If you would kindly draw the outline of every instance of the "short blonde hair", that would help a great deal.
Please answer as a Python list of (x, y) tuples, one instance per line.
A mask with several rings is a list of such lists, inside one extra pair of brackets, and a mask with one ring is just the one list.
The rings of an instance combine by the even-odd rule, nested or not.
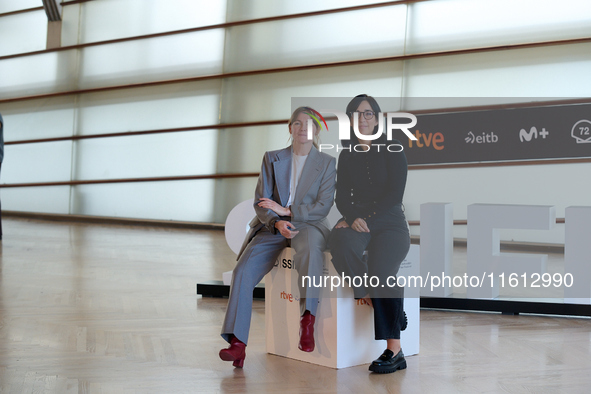
[[(314, 114), (316, 111), (311, 108), (312, 107), (303, 106), (297, 108), (292, 114), (289, 120), (288, 125), (290, 127), (296, 121), (298, 116), (302, 113), (309, 115), (311, 118), (314, 126), (317, 130), (321, 130), (322, 127), (317, 118)], [(313, 144), (318, 149), (320, 142), (319, 133), (314, 133)], [(294, 137), (290, 136), (290, 141), (292, 141)]]

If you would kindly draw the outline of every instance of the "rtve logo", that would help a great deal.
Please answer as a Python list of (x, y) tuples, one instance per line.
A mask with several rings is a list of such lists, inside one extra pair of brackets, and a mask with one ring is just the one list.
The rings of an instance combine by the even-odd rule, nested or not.
[(521, 129), (519, 133), (520, 142), (529, 142), (533, 139), (537, 139), (539, 135), (542, 139), (545, 139), (549, 134), (549, 133), (544, 127), (539, 133), (536, 127), (531, 127), (529, 132), (528, 133), (525, 129)]
[(290, 302), (297, 301), (299, 301), (299, 297), (298, 296), (294, 296), (290, 293), (285, 293), (287, 292), (283, 291), (280, 294), (280, 298), (286, 300)]
[(409, 148), (413, 148), (413, 141), (418, 148), (428, 147), (432, 147), (436, 150), (444, 150), (444, 138), (443, 134), (439, 132), (433, 133), (422, 133), (417, 129), (415, 133), (416, 140), (409, 139)]

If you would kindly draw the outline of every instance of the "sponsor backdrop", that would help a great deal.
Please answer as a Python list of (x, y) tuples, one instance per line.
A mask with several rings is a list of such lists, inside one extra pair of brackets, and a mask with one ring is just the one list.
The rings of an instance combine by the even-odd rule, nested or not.
[(409, 164), (435, 164), (477, 162), (528, 160), (591, 157), (591, 104), (573, 105), (451, 113), (441, 114), (417, 115), (417, 126), (409, 130), (417, 137), (417, 141), (411, 141), (399, 131), (394, 133), (394, 138), (399, 139), (404, 147)]

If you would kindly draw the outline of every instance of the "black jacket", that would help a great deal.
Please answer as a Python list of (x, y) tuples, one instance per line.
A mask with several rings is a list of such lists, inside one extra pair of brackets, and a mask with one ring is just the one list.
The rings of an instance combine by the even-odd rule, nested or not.
[[(365, 220), (369, 228), (378, 217), (389, 211), (393, 207), (402, 203), (407, 176), (407, 161), (404, 152), (391, 152), (387, 150), (387, 146), (401, 143), (396, 140), (388, 141), (384, 134), (374, 142), (369, 151), (357, 152), (353, 149), (358, 142), (357, 138), (352, 132), (351, 141), (343, 141), (343, 147), (351, 146), (351, 151), (345, 150), (341, 151), (339, 158), (337, 174), (336, 205), (346, 221), (350, 226), (357, 217)], [(378, 152), (376, 144), (382, 144)], [(391, 147), (392, 150), (396, 150), (400, 147)]]

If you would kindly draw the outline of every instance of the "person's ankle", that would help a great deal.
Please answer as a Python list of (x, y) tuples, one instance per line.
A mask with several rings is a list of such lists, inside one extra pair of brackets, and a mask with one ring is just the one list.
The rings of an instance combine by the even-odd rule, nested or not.
[(387, 349), (391, 350), (394, 354), (395, 355), (396, 355), (400, 352), (401, 348), (401, 344), (399, 340), (387, 340)]
[(395, 354), (393, 355), (397, 355), (400, 352), (401, 348), (401, 346), (388, 346), (387, 348), (393, 352)]

